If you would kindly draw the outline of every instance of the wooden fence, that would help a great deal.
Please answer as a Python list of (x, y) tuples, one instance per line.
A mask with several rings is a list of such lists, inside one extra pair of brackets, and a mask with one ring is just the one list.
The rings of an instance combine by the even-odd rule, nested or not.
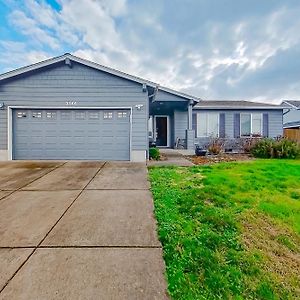
[(284, 137), (289, 138), (287, 139), (298, 141), (296, 142), (300, 143), (300, 128), (295, 129), (293, 128), (287, 128), (289, 129), (284, 129)]

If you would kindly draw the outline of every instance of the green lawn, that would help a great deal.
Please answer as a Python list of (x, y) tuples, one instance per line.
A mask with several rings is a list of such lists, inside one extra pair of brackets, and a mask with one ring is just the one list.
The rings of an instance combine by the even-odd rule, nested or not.
[(300, 160), (256, 160), (248, 162), (216, 164), (212, 166), (178, 167), (154, 167), (149, 169), (150, 178), (155, 205), (155, 211), (159, 229), (159, 236), (163, 246), (164, 258), (166, 263), (169, 293), (173, 299), (293, 299), (300, 298)]

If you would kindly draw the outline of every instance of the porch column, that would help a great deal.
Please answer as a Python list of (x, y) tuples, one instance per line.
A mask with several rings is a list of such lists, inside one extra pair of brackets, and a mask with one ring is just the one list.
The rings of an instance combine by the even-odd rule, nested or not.
[(193, 130), (192, 123), (192, 112), (193, 102), (194, 101), (190, 100), (188, 106), (188, 127), (186, 131), (186, 148), (189, 150), (194, 150), (195, 144), (195, 131)]
[(192, 130), (192, 112), (193, 102), (194, 101), (190, 100), (188, 106), (188, 130)]

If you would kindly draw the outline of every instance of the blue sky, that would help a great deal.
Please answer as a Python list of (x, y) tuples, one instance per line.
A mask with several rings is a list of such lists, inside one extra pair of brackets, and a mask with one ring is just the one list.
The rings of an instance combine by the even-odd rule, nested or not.
[(300, 0), (277, 0), (163, 0), (37, 0), (0, 0), (0, 73), (5, 72), (9, 70), (68, 52), (148, 79), (169, 87), (183, 91), (205, 99), (242, 99), (277, 103), (283, 99), (300, 99)]

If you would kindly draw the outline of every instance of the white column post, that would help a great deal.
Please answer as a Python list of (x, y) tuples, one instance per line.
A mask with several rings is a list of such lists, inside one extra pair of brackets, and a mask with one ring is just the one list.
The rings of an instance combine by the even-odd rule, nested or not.
[(192, 130), (192, 112), (193, 102), (194, 101), (190, 100), (188, 106), (188, 130)]

